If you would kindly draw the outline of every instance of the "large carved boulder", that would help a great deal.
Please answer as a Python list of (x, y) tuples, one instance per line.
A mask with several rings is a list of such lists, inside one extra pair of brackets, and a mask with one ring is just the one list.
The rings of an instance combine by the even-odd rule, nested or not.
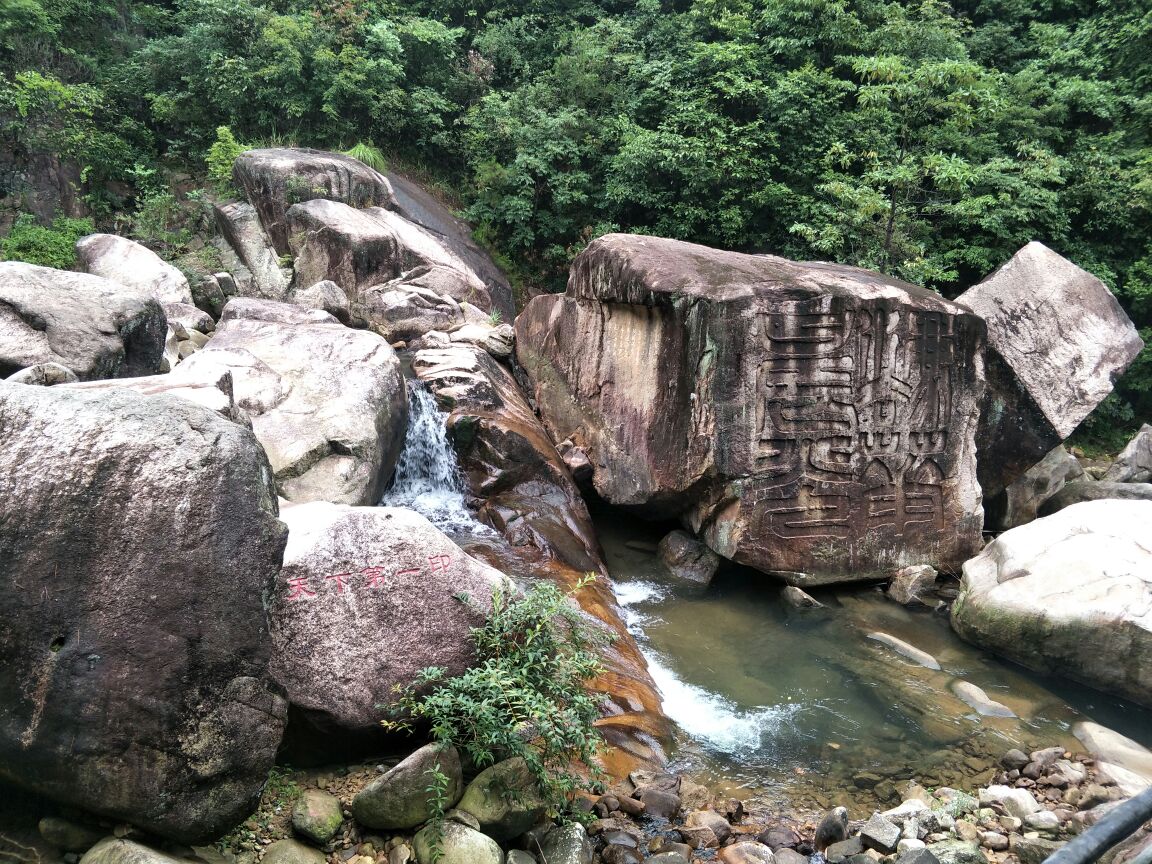
[(965, 640), (1040, 672), (1065, 677), (1152, 707), (1152, 626), (1145, 611), (1152, 605), (1152, 554), (1147, 545), (1147, 530), (1152, 521), (1152, 501), (1102, 500), (1080, 503), (1000, 535), (980, 555), (965, 564), (961, 592), (952, 609), (952, 626)]
[(236, 402), (250, 414), (253, 430), (268, 454), (281, 496), (295, 502), (321, 500), (350, 504), (377, 504), (402, 447), (407, 421), (407, 399), (399, 360), (386, 341), (374, 333), (348, 329), (326, 312), (265, 300), (238, 298), (229, 302), (208, 345), (176, 368), (183, 375), (207, 376), (206, 367), (231, 371)]
[(233, 164), (233, 180), (258, 212), (262, 224), (277, 255), (283, 255), (291, 252), (289, 241), (290, 230), (284, 215), (293, 204), (314, 199), (329, 199), (358, 208), (392, 205), (393, 199), (392, 188), (385, 177), (359, 161), (343, 154), (304, 148), (271, 148), (251, 150), (241, 154)]
[[(289, 539), (271, 611), (274, 650), (270, 670), (304, 723), (322, 736), (376, 732), (399, 688), (408, 687), (426, 666), (444, 667), (450, 676), (463, 673), (475, 658), (470, 629), (481, 624), (495, 588), (504, 583), (502, 574), (470, 557), (422, 516), (406, 508), (358, 507), (315, 502), (285, 507), (281, 516), (289, 527)], [(472, 605), (455, 598), (460, 591), (471, 596)]]
[(265, 679), (270, 647), (264, 603), (279, 570), (285, 539), (267, 458), (250, 431), (194, 404), (164, 395), (145, 396), (120, 389), (94, 392), (0, 384), (0, 587), (0, 776), (53, 799), (187, 843), (221, 835), (249, 813), (273, 764), (287, 706)]
[(988, 386), (982, 407), (977, 439), (979, 480), (986, 495), (993, 496), (1064, 440), (1112, 390), (1113, 383), (1139, 353), (1143, 344), (1136, 330), (1104, 283), (1038, 242), (1030, 242), (987, 279), (960, 295), (956, 302), (972, 310), (986, 322), (988, 333), (987, 372)]
[(955, 568), (980, 547), (981, 497), (976, 481), (974, 436), (982, 387), (983, 324), (970, 312), (916, 286), (856, 268), (725, 252), (678, 241), (617, 234), (595, 240), (574, 262), (566, 294), (535, 297), (516, 321), (516, 351), (553, 440), (569, 439), (592, 460), (595, 490), (608, 501), (654, 516), (678, 516), (720, 555), (805, 585), (867, 577), (915, 562)]
[(425, 349), (414, 354), (413, 371), (450, 413), (447, 422), (470, 494), (483, 501), (477, 516), (501, 534), (501, 538), (474, 537), (464, 545), (469, 552), (509, 573), (531, 580), (548, 579), (565, 590), (572, 590), (589, 573), (601, 575), (578, 590), (574, 598), (596, 627), (604, 629), (612, 639), (599, 649), (606, 672), (590, 686), (604, 694), (605, 715), (597, 725), (613, 748), (608, 766), (613, 776), (623, 776), (635, 767), (661, 764), (669, 731), (659, 696), (644, 659), (627, 628), (608, 581), (590, 516), (565, 464), (510, 373), (481, 348), (459, 344), (443, 349)]
[(38, 364), (57, 363), (71, 370), (82, 380), (155, 374), (160, 371), (167, 329), (164, 312), (158, 301), (146, 293), (97, 276), (47, 268), (20, 262), (0, 262), (0, 378)]
[(148, 248), (130, 239), (110, 234), (91, 234), (76, 242), (76, 252), (79, 263), (85, 272), (106, 278), (151, 295), (162, 304), (175, 303), (192, 304), (192, 296), (187, 279), (181, 271), (161, 258)]

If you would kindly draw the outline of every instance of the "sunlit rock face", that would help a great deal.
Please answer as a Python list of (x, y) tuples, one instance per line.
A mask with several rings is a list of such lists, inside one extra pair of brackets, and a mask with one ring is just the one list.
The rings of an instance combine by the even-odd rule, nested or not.
[(984, 325), (974, 314), (922, 288), (857, 268), (727, 252), (673, 240), (620, 234), (600, 238), (576, 258), (566, 294), (534, 298), (517, 321), (517, 355), (551, 436), (583, 448), (594, 465), (594, 487), (605, 500), (654, 516), (678, 516), (720, 554), (803, 585), (863, 578), (915, 561), (953, 569), (978, 549), (982, 515), (973, 441), (983, 389)]

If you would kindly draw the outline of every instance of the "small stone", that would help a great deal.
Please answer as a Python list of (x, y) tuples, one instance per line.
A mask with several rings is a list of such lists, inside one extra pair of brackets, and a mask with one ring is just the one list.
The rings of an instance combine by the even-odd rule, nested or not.
[(962, 841), (945, 841), (932, 844), (926, 849), (936, 857), (940, 864), (987, 864), (987, 858), (976, 844)]
[(1020, 818), (1006, 815), (999, 817), (999, 823), (1004, 830), (1010, 832), (1019, 832), (1024, 822)]
[(1021, 751), (1015, 748), (1010, 750), (1001, 757), (1000, 764), (1007, 769), (1012, 770), (1019, 770), (1026, 766), (1031, 761), (1028, 756)]
[(928, 848), (915, 848), (901, 853), (897, 859), (897, 864), (939, 864), (938, 860)]
[(866, 848), (874, 849), (886, 855), (895, 851), (901, 836), (901, 828), (886, 819), (879, 813), (873, 813), (869, 820), (861, 830), (860, 836), (863, 844)]
[(614, 844), (609, 844), (600, 851), (600, 860), (605, 864), (641, 864), (644, 858), (641, 852), (636, 848)]
[(548, 833), (541, 844), (541, 858), (551, 864), (592, 864), (593, 852), (585, 828), (578, 823), (569, 823), (555, 828)]
[(678, 826), (676, 830), (690, 847), (694, 849), (712, 848), (719, 845), (719, 841), (711, 828), (707, 827)]
[(808, 856), (802, 854), (794, 849), (786, 847), (781, 847), (774, 850), (776, 864), (809, 864)]
[(633, 817), (642, 815), (646, 812), (646, 808), (643, 802), (633, 798), (625, 797), (618, 798), (618, 809), (622, 812)]
[(715, 811), (707, 810), (698, 810), (688, 814), (685, 820), (685, 826), (692, 828), (705, 827), (710, 828), (715, 836), (718, 845), (722, 845), (732, 833), (731, 827), (726, 819)]
[(1061, 822), (1060, 818), (1052, 811), (1042, 810), (1025, 816), (1023, 821), (1025, 825), (1032, 829), (1044, 832), (1053, 832), (1059, 829)]
[(863, 851), (863, 844), (859, 835), (829, 845), (824, 851), (824, 855), (829, 864), (838, 864)]
[[(84, 864), (181, 864), (179, 860), (139, 843), (116, 837), (106, 837), (95, 844), (80, 860)], [(319, 864), (319, 862), (309, 862), (309, 864)]]
[(741, 841), (721, 849), (717, 856), (717, 860), (726, 864), (775, 864), (776, 860), (771, 849), (765, 845), (754, 841)]
[(537, 864), (536, 858), (531, 853), (521, 850), (510, 850), (507, 854), (505, 864)]
[(419, 864), (504, 864), (504, 855), (498, 844), (489, 837), (457, 822), (444, 822), (441, 827), (442, 831), (438, 844), (439, 856), (434, 857), (434, 851), (437, 847), (436, 833), (432, 825), (427, 826), (414, 835), (413, 845)]
[(409, 864), (414, 860), (415, 855), (410, 846), (405, 843), (401, 842), (389, 851), (387, 859), (388, 864)]
[(996, 832), (988, 831), (981, 834), (981, 845), (986, 848), (993, 851), (1003, 851), (1007, 850), (1009, 845), (1007, 836)]
[(639, 789), (639, 800), (644, 804), (646, 815), (672, 820), (680, 810), (681, 803), (678, 795), (649, 786)]
[(320, 845), (326, 844), (339, 830), (344, 818), (340, 800), (329, 793), (316, 789), (306, 789), (297, 801), (292, 811), (292, 826), (296, 833)]
[(689, 858), (678, 852), (670, 851), (655, 854), (646, 859), (647, 862), (654, 862), (654, 864), (689, 864)]
[(1024, 837), (1017, 838), (1013, 848), (1014, 852), (1022, 864), (1042, 864), (1052, 854), (1066, 844), (1045, 839)]
[(781, 598), (785, 603), (793, 608), (799, 609), (822, 608), (825, 606), (799, 587), (793, 586), (786, 586), (781, 593)]
[(261, 864), (326, 864), (326, 858), (319, 850), (291, 839), (283, 839), (273, 843), (266, 848)]
[(896, 852), (901, 856), (907, 852), (918, 849), (923, 849), (927, 846), (924, 841), (913, 838), (903, 838), (898, 842)]

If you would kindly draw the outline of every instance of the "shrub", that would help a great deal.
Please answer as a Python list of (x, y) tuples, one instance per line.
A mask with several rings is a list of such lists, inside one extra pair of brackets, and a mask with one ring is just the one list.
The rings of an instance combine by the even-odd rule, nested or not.
[[(600, 716), (596, 701), (583, 686), (602, 670), (598, 658), (591, 649), (596, 639), (568, 598), (596, 577), (591, 573), (567, 594), (548, 583), (537, 585), (521, 596), (511, 596), (504, 588), (494, 591), (491, 611), (482, 627), (471, 630), (477, 658), (475, 666), (458, 677), (448, 678), (441, 667), (425, 668), (412, 685), (400, 691), (395, 714), (404, 719), (383, 721), (387, 729), (407, 728), (415, 721), (427, 721), (434, 740), (465, 752), (479, 768), (515, 756), (523, 757), (538, 782), (540, 794), (554, 815), (566, 811), (572, 791), (599, 783), (600, 772), (594, 761), (602, 742), (593, 722)], [(439, 785), (430, 777), (429, 790), (435, 801)], [(593, 778), (590, 784), (577, 770), (582, 764)], [(465, 594), (456, 599), (471, 603)]]
[(358, 142), (343, 153), (382, 173), (388, 169), (387, 161), (381, 150), (370, 142)]
[(0, 258), (60, 269), (71, 269), (76, 263), (75, 244), (81, 237), (93, 233), (95, 229), (91, 219), (58, 217), (48, 226), (41, 225), (32, 214), (24, 213), (17, 218), (8, 235), (0, 240)]
[(248, 148), (238, 142), (228, 126), (219, 126), (216, 130), (216, 140), (209, 148), (205, 158), (209, 177), (222, 192), (232, 192), (232, 168), (237, 157)]

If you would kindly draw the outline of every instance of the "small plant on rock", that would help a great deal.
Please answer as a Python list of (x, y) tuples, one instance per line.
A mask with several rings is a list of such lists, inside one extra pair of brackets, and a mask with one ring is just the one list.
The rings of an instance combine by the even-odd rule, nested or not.
[[(430, 724), (432, 738), (466, 753), (478, 768), (516, 756), (522, 756), (538, 783), (540, 795), (554, 815), (566, 811), (571, 794), (579, 788), (599, 785), (600, 771), (594, 760), (603, 742), (593, 724), (599, 716), (597, 701), (583, 686), (603, 668), (592, 648), (596, 638), (568, 598), (596, 577), (592, 573), (566, 593), (549, 583), (538, 584), (522, 595), (511, 595), (506, 587), (494, 591), (491, 610), (483, 626), (472, 629), (477, 664), (461, 675), (449, 678), (441, 667), (425, 668), (410, 687), (399, 689), (395, 712), (400, 719), (383, 721), (386, 728), (405, 729), (422, 720)], [(431, 779), (428, 792), (435, 797), (443, 787)], [(591, 782), (580, 773), (581, 764), (589, 772)], [(472, 603), (466, 595), (458, 595), (460, 602)]]

